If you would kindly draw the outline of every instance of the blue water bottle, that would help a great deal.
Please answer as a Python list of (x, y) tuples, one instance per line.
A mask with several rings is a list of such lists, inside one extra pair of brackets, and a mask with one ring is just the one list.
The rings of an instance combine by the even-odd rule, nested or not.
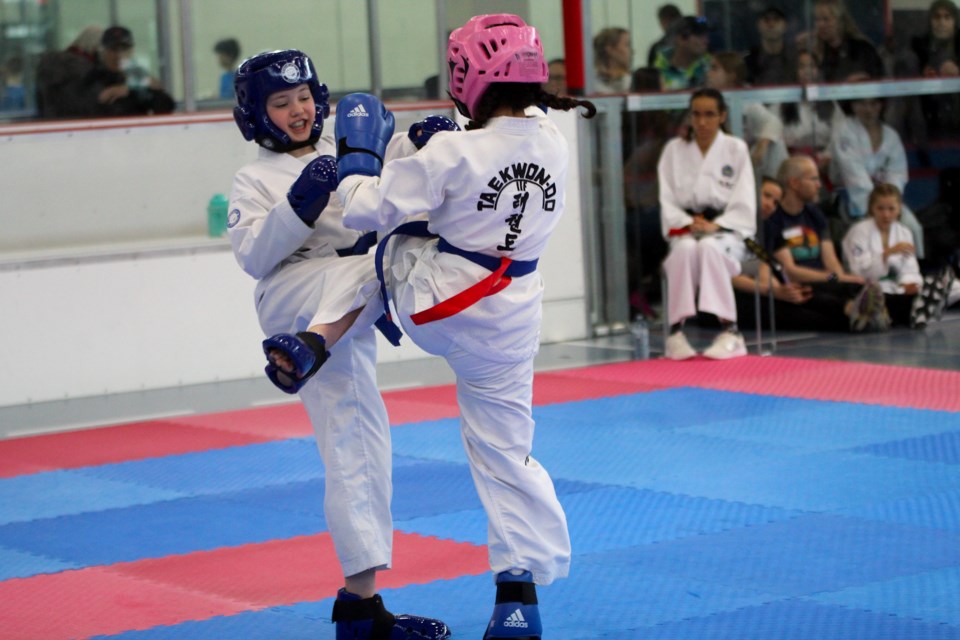
[(227, 226), (227, 219), (229, 203), (228, 199), (222, 194), (219, 193), (212, 196), (208, 204), (207, 210), (208, 218), (208, 232), (210, 237), (220, 237), (226, 234)]
[(649, 327), (643, 315), (639, 315), (631, 325), (631, 331), (634, 343), (634, 358), (640, 360), (650, 359)]

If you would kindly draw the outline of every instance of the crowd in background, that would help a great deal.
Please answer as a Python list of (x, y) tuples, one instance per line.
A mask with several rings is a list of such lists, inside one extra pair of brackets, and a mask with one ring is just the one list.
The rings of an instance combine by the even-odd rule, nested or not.
[[(779, 278), (753, 268), (762, 289), (775, 291), (781, 313), (791, 317), (778, 325), (810, 329), (881, 330), (896, 324), (921, 327), (960, 299), (960, 287), (953, 278), (958, 262), (960, 215), (951, 199), (960, 160), (960, 94), (744, 105), (741, 127), (752, 165), (758, 202), (765, 185), (778, 195), (752, 236)], [(774, 4), (755, 14), (757, 42), (747, 50), (710, 50), (711, 25), (703, 17), (682, 15), (675, 5), (662, 5), (656, 13), (664, 35), (648, 49), (645, 66), (631, 68), (634, 55), (629, 30), (617, 27), (604, 28), (594, 36), (594, 91), (603, 94), (709, 89), (725, 92), (736, 89), (821, 83), (850, 83), (912, 77), (957, 77), (960, 73), (960, 14), (952, 0), (936, 0), (929, 6), (925, 29), (911, 36), (907, 47), (889, 40), (877, 44), (866, 37), (842, 0), (814, 0), (811, 29), (791, 34), (788, 26), (798, 22)], [(668, 142), (694, 129), (688, 111), (640, 111), (624, 118), (624, 168), (631, 305), (635, 314), (654, 315), (651, 304), (677, 239), (660, 228), (666, 205), (660, 159)], [(733, 282), (739, 293), (753, 290), (756, 279), (748, 275)], [(722, 327), (731, 319), (718, 316)]]
[[(921, 280), (915, 295), (910, 287), (895, 294), (921, 296), (924, 276), (937, 276), (945, 306), (956, 301), (960, 293), (943, 269), (950, 264), (957, 268), (960, 224), (955, 195), (960, 174), (960, 93), (920, 96), (744, 105), (740, 130), (747, 147), (759, 203), (764, 183), (790, 201), (797, 157), (808, 158), (817, 173), (818, 191), (803, 200), (821, 215), (803, 225), (804, 247), (814, 238), (835, 252), (838, 265), (824, 267), (841, 278), (864, 264), (848, 234), (860, 223), (877, 219), (871, 208), (878, 186), (891, 185), (898, 193), (895, 237), (904, 227)], [(785, 3), (771, 4), (754, 15), (755, 39), (743, 50), (711, 46), (718, 27), (701, 16), (685, 15), (673, 4), (660, 5), (655, 14), (663, 35), (649, 46), (638, 67), (629, 29), (618, 26), (603, 28), (593, 37), (593, 94), (618, 94), (711, 89), (722, 93), (752, 87), (859, 82), (898, 78), (960, 78), (960, 13), (952, 0), (933, 0), (922, 29), (878, 42), (867, 37), (842, 0), (814, 0), (809, 26), (805, 16), (790, 15)], [(0, 111), (16, 112), (32, 105), (40, 118), (76, 118), (170, 113), (177, 106), (165, 87), (138, 62), (130, 29), (118, 25), (86, 28), (63, 50), (44, 52), (37, 61), (34, 76), (26, 82), (23, 57), (9, 56), (0, 67)], [(651, 304), (660, 293), (660, 278), (671, 238), (662, 235), (663, 199), (657, 169), (667, 144), (690, 129), (687, 111), (637, 111), (624, 117), (623, 152), (624, 196), (628, 214), (628, 265), (632, 311), (654, 316)], [(221, 70), (218, 85), (205, 92), (212, 100), (233, 101), (233, 74), (242, 57), (239, 40), (225, 37), (210, 48)], [(751, 282), (793, 303), (801, 299), (795, 282), (782, 282), (764, 270), (751, 271), (761, 280), (734, 281), (734, 289), (742, 293)], [(548, 93), (568, 94), (564, 59), (549, 60)], [(764, 221), (759, 219), (755, 238), (773, 263), (780, 247)], [(874, 264), (864, 282), (896, 280), (905, 267), (899, 259), (885, 259), (888, 269), (882, 276)], [(936, 304), (903, 320), (899, 312), (892, 321), (918, 326), (939, 313)], [(846, 300), (863, 297), (863, 286)], [(889, 243), (889, 229), (880, 232)]]
[[(0, 69), (0, 112), (19, 117), (38, 117), (42, 119), (66, 119), (147, 115), (171, 113), (176, 109), (176, 102), (159, 79), (149, 71), (145, 62), (136, 55), (134, 39), (131, 30), (121, 25), (108, 26), (90, 25), (81, 30), (65, 48), (46, 51), (38, 55), (31, 79), (27, 82), (23, 55), (13, 55), (7, 58)], [(232, 101), (234, 76), (241, 59), (240, 42), (234, 38), (224, 38), (214, 44), (212, 52), (221, 71), (217, 87), (203, 94), (213, 100)]]

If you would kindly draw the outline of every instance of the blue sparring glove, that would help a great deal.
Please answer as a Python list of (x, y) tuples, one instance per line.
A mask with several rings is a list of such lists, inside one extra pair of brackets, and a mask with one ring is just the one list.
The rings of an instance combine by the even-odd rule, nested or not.
[(305, 167), (288, 192), (287, 198), (294, 211), (303, 222), (309, 226), (313, 225), (328, 203), (330, 194), (337, 189), (339, 182), (337, 174), (337, 162), (332, 156), (324, 155), (311, 161)]
[(377, 97), (362, 93), (354, 93), (345, 96), (338, 102), (335, 125), (335, 135), (338, 147), (337, 158), (338, 176), (340, 180), (351, 175), (380, 176), (386, 147), (394, 132), (394, 117)]
[(425, 146), (434, 133), (441, 131), (460, 131), (460, 127), (453, 120), (441, 115), (430, 115), (423, 120), (412, 125), (409, 130), (408, 137), (411, 140), (418, 150)]

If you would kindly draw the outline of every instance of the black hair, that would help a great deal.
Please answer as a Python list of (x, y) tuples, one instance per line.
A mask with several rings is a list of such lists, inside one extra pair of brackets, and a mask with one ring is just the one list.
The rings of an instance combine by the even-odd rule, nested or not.
[(654, 67), (640, 67), (633, 71), (631, 78), (631, 92), (657, 92), (661, 91), (661, 80), (660, 71)]
[[(723, 95), (719, 90), (709, 87), (702, 87), (693, 92), (690, 97), (689, 103), (690, 107), (697, 98), (710, 98), (715, 100), (718, 109), (721, 114), (728, 113), (728, 107)], [(685, 138), (689, 141), (693, 139), (694, 135), (694, 131), (691, 125), (687, 131)], [(720, 126), (722, 130), (726, 131), (726, 123)]]
[(710, 98), (716, 101), (718, 109), (721, 113), (728, 113), (728, 107), (722, 92), (712, 87), (701, 87), (693, 92), (690, 97), (689, 102), (691, 106), (694, 101), (699, 98)]
[(231, 38), (218, 41), (214, 47), (214, 53), (222, 54), (234, 61), (238, 59), (240, 54), (240, 46), (238, 40)]
[(936, 11), (943, 10), (947, 11), (953, 18), (955, 22), (960, 21), (960, 12), (951, 0), (934, 0), (928, 9), (928, 29), (929, 27), (929, 23), (932, 19), (933, 15)]
[(592, 102), (564, 96), (559, 96), (545, 92), (539, 83), (493, 83), (487, 89), (480, 100), (470, 121), (465, 128), (471, 130), (482, 128), (490, 119), (494, 111), (501, 107), (506, 106), (518, 111), (534, 105), (540, 105), (550, 108), (566, 111), (577, 108), (585, 109), (584, 117), (591, 118), (596, 114), (596, 107)]
[(761, 178), (761, 185), (766, 184), (773, 184), (783, 189), (783, 185), (777, 177), (769, 175), (763, 175)]
[(660, 20), (664, 20), (672, 22), (682, 18), (682, 14), (679, 8), (673, 4), (667, 4), (660, 6), (657, 12), (657, 18)]

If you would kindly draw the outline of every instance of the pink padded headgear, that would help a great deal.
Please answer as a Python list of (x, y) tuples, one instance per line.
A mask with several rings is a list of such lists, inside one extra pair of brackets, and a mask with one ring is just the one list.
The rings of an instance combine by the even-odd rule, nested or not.
[(534, 27), (528, 25), (518, 16), (511, 14), (492, 14), (473, 17), (462, 27), (453, 31), (448, 41), (447, 58), (449, 69), (449, 91), (461, 114), (470, 119), (488, 86), (498, 82), (525, 83), (544, 83), (548, 78), (548, 70), (539, 37)]

